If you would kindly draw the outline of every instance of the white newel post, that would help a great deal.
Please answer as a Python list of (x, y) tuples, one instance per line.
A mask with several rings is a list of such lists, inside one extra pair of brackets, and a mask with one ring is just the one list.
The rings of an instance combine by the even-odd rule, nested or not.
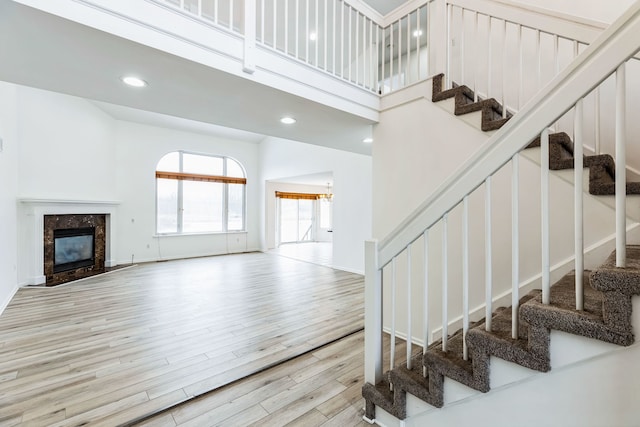
[(366, 383), (376, 384), (382, 380), (382, 270), (378, 268), (378, 244), (377, 240), (367, 240), (365, 243), (365, 367), (364, 371)]
[(243, 71), (252, 75), (255, 71), (255, 58), (256, 36), (256, 0), (245, 0), (245, 11), (244, 28), (245, 26), (244, 46)]

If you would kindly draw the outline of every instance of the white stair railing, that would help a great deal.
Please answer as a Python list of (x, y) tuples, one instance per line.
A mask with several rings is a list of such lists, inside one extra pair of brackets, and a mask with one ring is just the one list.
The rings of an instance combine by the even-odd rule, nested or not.
[(244, 0), (164, 0), (165, 2), (173, 5), (183, 11), (229, 31), (240, 34), (244, 34), (244, 17), (245, 5)]
[(257, 43), (276, 52), (281, 53), (371, 91), (383, 94), (427, 78), (429, 74), (429, 61), (428, 48), (432, 31), (430, 25), (432, 0), (387, 25), (373, 19), (345, 0), (257, 0)]
[[(172, 5), (181, 12), (244, 38), (246, 45), (257, 46), (285, 56), (372, 92), (385, 94), (426, 79), (434, 72), (432, 61), (438, 55), (432, 44), (446, 46), (446, 81), (467, 82), (478, 96), (496, 96), (509, 111), (515, 112), (540, 88), (603, 30), (604, 26), (598, 23), (555, 16), (546, 11), (490, 0), (422, 0), (414, 10), (393, 14), (387, 19), (358, 8), (358, 2), (347, 0), (149, 0)], [(446, 15), (446, 34), (441, 34), (435, 24)], [(553, 50), (553, 59), (545, 62), (543, 52)], [(245, 49), (245, 55), (254, 55), (251, 49)], [(253, 66), (248, 66), (248, 72), (254, 72)], [(245, 61), (253, 65), (251, 58)]]
[(446, 79), (448, 88), (452, 81), (468, 84), (478, 98), (495, 97), (503, 106), (503, 117), (507, 117), (507, 110), (512, 113), (517, 111), (565, 65), (575, 58), (578, 52), (592, 42), (606, 28), (603, 24), (566, 17), (561, 17), (541, 9), (489, 0), (447, 0), (447, 13), (448, 17)]
[[(463, 211), (462, 219), (463, 253), (463, 300), (462, 326), (465, 331), (469, 328), (469, 310), (467, 298), (469, 214), (467, 202), (479, 192), (484, 192), (486, 236), (484, 240), (486, 328), (490, 331), (492, 306), (495, 297), (493, 293), (492, 200), (492, 178), (506, 166), (512, 171), (512, 298), (513, 310), (512, 337), (517, 338), (517, 309), (520, 285), (518, 248), (524, 245), (541, 245), (541, 282), (543, 303), (548, 304), (550, 292), (550, 242), (549, 227), (552, 210), (549, 204), (549, 129), (566, 113), (572, 110), (576, 161), (574, 204), (575, 229), (574, 238), (575, 276), (581, 278), (584, 266), (583, 251), (582, 151), (584, 100), (600, 92), (598, 87), (611, 76), (617, 80), (616, 115), (615, 197), (617, 265), (624, 266), (624, 250), (626, 243), (626, 188), (625, 63), (640, 50), (640, 2), (636, 3), (526, 104), (446, 181), (422, 205), (379, 244), (375, 241), (366, 241), (365, 318), (365, 381), (376, 385), (382, 378), (383, 295), (387, 295), (382, 279), (389, 276), (393, 284), (398, 269), (389, 272), (387, 266), (395, 266), (400, 258), (409, 266), (412, 262), (412, 250), (421, 238), (424, 246), (424, 305), (420, 321), (409, 319), (406, 331), (407, 347), (412, 348), (411, 321), (423, 325), (423, 351), (434, 341), (434, 327), (430, 323), (430, 313), (435, 307), (429, 297), (435, 290), (441, 293), (442, 303), (439, 309), (442, 315), (442, 323), (436, 331), (442, 337), (442, 350), (447, 351), (448, 328), (456, 322), (457, 313), (449, 311), (448, 289), (453, 285), (449, 280), (449, 234), (453, 225), (449, 217), (461, 204)], [(519, 152), (539, 136), (541, 140), (541, 234), (538, 242), (520, 242), (518, 222), (521, 212), (519, 205)], [(429, 271), (437, 258), (430, 241), (438, 234), (443, 239), (440, 257), (442, 264), (442, 284), (429, 281)], [(391, 311), (394, 339), (398, 313), (410, 312), (413, 302), (410, 294), (404, 299), (405, 309), (396, 309), (396, 293), (388, 296), (395, 300)], [(576, 309), (582, 309), (582, 282), (576, 279)], [(392, 369), (397, 366), (392, 349)], [(464, 358), (468, 352), (465, 345)]]

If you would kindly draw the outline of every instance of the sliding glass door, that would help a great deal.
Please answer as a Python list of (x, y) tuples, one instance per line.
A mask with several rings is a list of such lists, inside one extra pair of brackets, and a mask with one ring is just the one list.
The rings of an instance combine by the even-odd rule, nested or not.
[(288, 243), (308, 241), (314, 241), (315, 237), (315, 214), (314, 216), (316, 200), (300, 199), (280, 199), (280, 243)]

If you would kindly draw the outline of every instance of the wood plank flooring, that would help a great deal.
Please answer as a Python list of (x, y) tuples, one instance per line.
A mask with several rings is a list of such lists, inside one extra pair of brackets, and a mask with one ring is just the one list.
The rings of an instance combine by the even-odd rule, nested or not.
[(240, 381), (141, 423), (140, 426), (268, 426), (338, 426), (342, 427), (366, 425), (362, 420), (364, 402), (361, 396), (361, 388), (363, 384), (363, 357), (364, 335), (359, 332), (340, 341)]
[[(112, 426), (124, 423), (247, 376), (363, 328), (363, 276), (267, 254), (255, 253), (146, 264), (58, 287), (46, 289), (21, 289), (0, 318), (0, 425), (71, 426), (87, 424)], [(291, 369), (294, 377), (257, 386), (247, 385), (245, 401), (263, 395), (265, 400), (288, 389), (294, 383), (304, 384), (319, 368), (298, 369), (277, 367), (273, 369)], [(318, 393), (342, 394), (357, 368), (353, 353), (344, 360), (352, 370), (326, 380)], [(278, 401), (271, 401), (266, 408), (254, 405), (244, 409), (249, 417), (259, 419), (283, 409)], [(310, 353), (301, 357), (310, 364), (320, 357)], [(300, 403), (299, 411), (307, 407)]]
[[(364, 404), (361, 391), (364, 381), (364, 332), (361, 331), (278, 366), (246, 378), (133, 425), (140, 427), (166, 427), (251, 426), (287, 426), (362, 427), (370, 425), (362, 420)], [(401, 364), (406, 361), (406, 342), (397, 338), (395, 352), (396, 363)], [(388, 367), (390, 344), (389, 336), (384, 334), (383, 341), (384, 367)], [(414, 353), (420, 353), (420, 349), (414, 347)]]

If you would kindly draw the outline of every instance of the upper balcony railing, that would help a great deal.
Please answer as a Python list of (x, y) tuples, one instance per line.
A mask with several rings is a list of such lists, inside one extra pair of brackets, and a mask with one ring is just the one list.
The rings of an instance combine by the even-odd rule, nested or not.
[[(185, 13), (245, 38), (249, 42), (290, 58), (375, 93), (384, 94), (428, 78), (430, 72), (429, 49), (432, 31), (429, 23), (433, 14), (434, 0), (425, 1), (417, 8), (385, 26), (358, 10), (346, 0), (163, 0)], [(250, 25), (255, 31), (247, 31)]]
[(511, 113), (516, 111), (603, 31), (604, 25), (507, 2), (482, 0), (421, 0), (413, 10), (397, 11), (385, 18), (357, 9), (350, 0), (152, 0), (168, 3), (187, 15), (244, 38), (245, 44), (267, 49), (367, 90), (382, 95), (426, 79), (436, 72), (445, 71), (447, 80), (468, 84), (478, 95), (496, 94)]
[(245, 0), (164, 0), (164, 1), (177, 7), (181, 10), (195, 16), (224, 29), (241, 35), (245, 34), (244, 22), (245, 14)]

